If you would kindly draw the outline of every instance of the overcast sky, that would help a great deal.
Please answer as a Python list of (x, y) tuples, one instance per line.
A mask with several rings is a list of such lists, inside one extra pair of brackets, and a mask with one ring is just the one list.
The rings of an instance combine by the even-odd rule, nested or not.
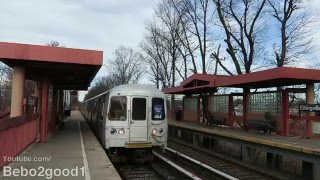
[[(146, 20), (152, 17), (153, 12), (153, 8), (160, 0), (56, 0), (52, 1), (46, 0), (0, 0), (0, 41), (5, 42), (13, 42), (44, 45), (52, 40), (58, 41), (62, 45), (67, 47), (100, 50), (104, 50), (104, 63), (111, 58), (114, 50), (120, 45), (129, 46), (133, 48), (137, 48), (143, 37), (144, 29), (144, 24)], [(106, 69), (102, 67), (97, 76), (105, 74)]]
[[(104, 50), (104, 64), (111, 58), (114, 50), (120, 45), (129, 46), (133, 48), (137, 48), (143, 37), (145, 20), (152, 18), (154, 6), (161, 0), (53, 0), (0, 0), (0, 41), (5, 42), (13, 42), (44, 45), (52, 40), (58, 41), (62, 45), (67, 47), (100, 50)], [(320, 9), (320, 0), (308, 0), (314, 8)], [(106, 69), (102, 67), (98, 74), (100, 76), (106, 73)], [(317, 39), (320, 43), (320, 31), (319, 29)]]
[(52, 1), (44, 0), (30, 0), (26, 1), (22, 0), (0, 0), (0, 41), (14, 42), (43, 45), (52, 40), (60, 42), (63, 46), (75, 48), (95, 49), (104, 51), (104, 61), (110, 58), (115, 48), (120, 45), (124, 45), (136, 48), (143, 37), (145, 19), (152, 18), (153, 8), (158, 2), (158, 0), (56, 0)]

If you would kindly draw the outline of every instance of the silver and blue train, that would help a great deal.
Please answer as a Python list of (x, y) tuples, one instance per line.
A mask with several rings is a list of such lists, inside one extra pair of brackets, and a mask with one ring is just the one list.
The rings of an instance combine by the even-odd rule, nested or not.
[(108, 152), (111, 157), (114, 157), (114, 161), (118, 161), (120, 156), (127, 153), (131, 150), (142, 150), (151, 149), (154, 147), (161, 147), (163, 148), (167, 146), (167, 133), (168, 129), (167, 120), (167, 116), (166, 97), (164, 93), (153, 87), (144, 85), (128, 84), (113, 88), (106, 92), (83, 102), (80, 109), (85, 118), (102, 145)]

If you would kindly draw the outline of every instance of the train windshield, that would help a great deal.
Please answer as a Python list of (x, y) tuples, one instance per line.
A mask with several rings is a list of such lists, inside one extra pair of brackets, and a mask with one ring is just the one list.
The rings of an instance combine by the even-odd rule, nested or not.
[(164, 120), (165, 116), (165, 114), (164, 99), (162, 98), (152, 98), (152, 119), (155, 120)]
[(111, 97), (111, 101), (109, 115), (109, 120), (120, 121), (125, 121), (127, 118), (127, 97), (123, 96), (114, 96), (116, 97)]
[(146, 120), (146, 98), (133, 98), (132, 109), (132, 119), (135, 120)]

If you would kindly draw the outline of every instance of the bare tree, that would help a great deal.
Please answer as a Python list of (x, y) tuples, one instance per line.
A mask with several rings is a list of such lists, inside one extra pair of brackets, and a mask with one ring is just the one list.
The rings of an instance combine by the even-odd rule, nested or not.
[[(227, 47), (226, 52), (230, 56), (235, 68), (237, 74), (249, 73), (254, 62), (257, 58), (258, 54), (261, 49), (258, 48), (261, 41), (264, 28), (261, 22), (261, 16), (265, 7), (266, 0), (245, 0), (241, 1), (233, 0), (213, 0), (217, 11), (218, 19), (225, 34), (225, 38), (224, 41)], [(211, 55), (219, 64), (221, 66), (226, 70), (227, 69), (221, 62), (220, 45), (216, 52)], [(229, 74), (233, 74), (229, 69), (228, 72)]]
[(172, 70), (171, 71), (172, 75), (171, 82), (171, 86), (175, 86), (176, 80), (176, 71), (183, 78), (181, 74), (180, 70), (177, 66), (177, 62), (179, 57), (179, 51), (178, 46), (182, 46), (181, 45), (179, 41), (179, 36), (181, 24), (181, 16), (178, 15), (174, 9), (170, 0), (163, 0), (157, 7), (155, 10), (155, 16), (162, 29), (161, 33), (159, 34), (162, 42), (164, 42), (165, 46), (163, 46), (170, 56), (171, 66)]
[[(182, 43), (193, 56), (194, 52), (190, 47), (190, 41), (195, 38), (197, 46), (196, 46), (201, 58), (202, 73), (205, 74), (207, 73), (206, 64), (206, 57), (209, 45), (209, 38), (210, 34), (209, 31), (210, 23), (212, 20), (212, 16), (213, 12), (208, 10), (210, 10), (209, 5), (211, 1), (207, 0), (183, 0), (179, 1), (171, 0), (176, 10), (182, 17), (183, 21), (182, 20), (183, 25), (182, 34), (185, 37), (180, 39)], [(194, 61), (194, 56), (193, 58), (191, 55), (195, 73), (197, 72)], [(189, 32), (192, 36), (187, 36)]]
[(177, 79), (181, 79), (184, 80), (188, 75), (188, 58), (190, 54), (186, 48), (182, 44), (180, 40), (183, 26), (182, 20), (182, 16), (174, 9), (172, 0), (162, 0), (155, 9), (154, 18), (146, 24), (146, 33), (144, 42), (141, 43), (142, 50), (147, 54), (149, 58), (147, 60), (150, 65), (150, 69), (149, 73), (153, 76), (154, 80), (158, 88), (162, 82), (162, 87), (170, 87), (175, 86)]
[(277, 67), (281, 67), (288, 64), (292, 63), (298, 60), (301, 56), (305, 55), (310, 52), (311, 48), (312, 40), (311, 36), (312, 34), (311, 30), (308, 27), (312, 21), (312, 17), (309, 9), (303, 6), (304, 1), (298, 0), (268, 0), (269, 7), (272, 15), (276, 21), (279, 26), (280, 42), (274, 44), (274, 54), (276, 62)]
[(226, 66), (223, 65), (221, 61), (224, 60), (226, 60), (225, 56), (224, 58), (221, 58), (220, 53), (221, 44), (220, 44), (217, 49), (216, 51), (211, 54), (211, 58), (213, 58), (216, 62), (214, 74), (217, 75), (218, 67), (219, 64), (223, 69), (224, 71), (230, 75), (234, 75), (233, 74)]
[(47, 46), (56, 47), (60, 47), (61, 46), (59, 42), (57, 41), (51, 40), (53, 41), (51, 41), (48, 43), (46, 43)]
[(179, 36), (179, 41), (182, 45), (182, 47), (178, 49), (183, 58), (185, 63), (185, 74), (187, 74), (188, 67), (188, 62), (191, 61), (193, 69), (190, 69), (194, 75), (195, 74), (199, 72), (198, 71), (196, 60), (197, 57), (195, 52), (198, 50), (199, 50), (199, 44), (198, 46), (194, 37), (187, 29), (188, 29), (187, 26), (192, 26), (189, 24), (191, 24), (189, 20), (186, 18), (185, 17), (183, 13), (186, 13), (184, 12), (179, 12), (179, 9), (176, 10), (180, 13), (181, 17), (182, 15), (181, 26), (181, 32)]
[(171, 87), (172, 77), (172, 72), (174, 69), (172, 67), (170, 51), (168, 51), (166, 47), (168, 47), (168, 41), (163, 41), (163, 34), (164, 32), (153, 22), (149, 22), (151, 23), (147, 23), (146, 28), (147, 32), (146, 33), (144, 42), (142, 42), (140, 46), (141, 46), (142, 50), (146, 53), (149, 58), (146, 58), (146, 60), (149, 65), (149, 70), (150, 68), (149, 74), (153, 77), (152, 81), (154, 81), (157, 87), (160, 88), (160, 83), (162, 87)]
[[(156, 51), (150, 44), (142, 43), (141, 46), (142, 50), (147, 54), (145, 60), (148, 65), (147, 75), (148, 74), (151, 76), (150, 81), (154, 83), (159, 90), (161, 86), (160, 85), (162, 82), (162, 87), (166, 87), (165, 78), (171, 75), (167, 73), (168, 71), (168, 69), (164, 69), (162, 64), (163, 62), (158, 55)], [(169, 80), (170, 82), (170, 78), (168, 78)], [(167, 64), (166, 62), (163, 63)]]
[(95, 78), (95, 84), (90, 88), (85, 96), (84, 100), (86, 100), (96, 96), (107, 91), (112, 88), (121, 84), (116, 84), (119, 82), (116, 80), (111, 76), (102, 76), (104, 77)]
[(107, 66), (111, 74), (111, 75), (118, 85), (122, 84), (133, 83), (137, 83), (143, 74), (144, 70), (143, 60), (144, 58), (141, 53), (136, 52), (132, 49), (128, 47), (122, 46), (119, 47), (119, 48), (115, 50), (114, 55), (116, 57), (112, 60), (110, 62)]
[(12, 75), (12, 69), (4, 64), (0, 62), (0, 112), (2, 108), (3, 109), (4, 109), (10, 106), (11, 98), (11, 93)]
[[(171, 0), (162, 0), (159, 5), (155, 9), (155, 15), (151, 22), (147, 23), (146, 29), (147, 31), (145, 41), (141, 46), (144, 52), (150, 57), (149, 62), (151, 65), (149, 73), (153, 76), (153, 80), (158, 87), (161, 80), (163, 82), (163, 86), (168, 87), (175, 86), (177, 79), (186, 79), (190, 75), (189, 72), (197, 73), (198, 71), (196, 60), (199, 54), (201, 58), (202, 74), (207, 72), (206, 63), (206, 57), (209, 39), (209, 34), (208, 29), (209, 21), (213, 18), (208, 18), (208, 14), (210, 14), (208, 5), (210, 1), (206, 0), (188, 0), (188, 2)], [(193, 68), (190, 68), (190, 62), (191, 64)]]

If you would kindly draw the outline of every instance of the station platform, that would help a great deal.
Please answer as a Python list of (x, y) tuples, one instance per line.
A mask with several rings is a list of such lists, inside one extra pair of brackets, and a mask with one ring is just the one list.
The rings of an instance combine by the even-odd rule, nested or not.
[[(103, 149), (87, 124), (79, 111), (72, 111), (71, 116), (67, 120), (62, 128), (54, 133), (48, 138), (47, 143), (35, 143), (22, 153), (16, 161), (11, 163), (6, 167), (4, 167), (0, 173), (0, 179), (83, 179), (87, 180), (96, 179), (121, 179), (119, 175)], [(11, 176), (4, 176), (4, 173), (8, 173), (9, 171), (4, 172), (6, 168), (11, 168)], [(19, 169), (21, 175), (15, 176), (14, 175), (13, 169)], [(21, 169), (26, 169), (29, 171), (25, 177), (21, 172)], [(35, 168), (36, 175), (30, 170)], [(79, 169), (77, 174), (75, 169)]]
[(320, 164), (320, 139), (308, 139), (296, 137), (289, 137), (283, 136), (276, 134), (266, 135), (262, 133), (257, 133), (254, 129), (247, 132), (243, 130), (231, 129), (227, 127), (208, 126), (204, 126), (201, 124), (192, 122), (182, 121), (168, 120), (168, 125), (191, 130), (208, 134), (211, 134), (218, 137), (240, 142), (238, 143), (245, 143), (268, 150), (276, 152), (280, 152), (282, 154), (287, 154), (303, 160)]

